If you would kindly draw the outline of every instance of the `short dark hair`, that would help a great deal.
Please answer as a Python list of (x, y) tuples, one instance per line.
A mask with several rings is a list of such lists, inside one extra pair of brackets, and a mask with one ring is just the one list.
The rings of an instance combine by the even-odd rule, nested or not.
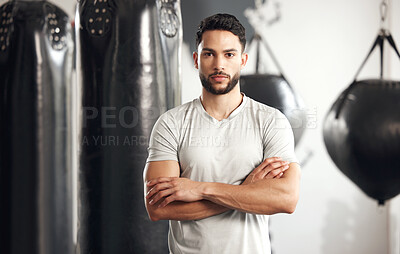
[(244, 51), (246, 44), (245, 29), (236, 17), (232, 15), (228, 14), (223, 14), (219, 13), (206, 18), (202, 20), (198, 28), (196, 35), (196, 49), (202, 41), (202, 36), (204, 32), (211, 30), (223, 30), (228, 31), (239, 37), (240, 42), (242, 47), (242, 52)]

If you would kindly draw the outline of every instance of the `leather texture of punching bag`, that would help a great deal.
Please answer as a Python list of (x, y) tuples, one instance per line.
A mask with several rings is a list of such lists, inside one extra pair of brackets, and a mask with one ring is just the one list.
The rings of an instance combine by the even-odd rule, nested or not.
[[(251, 74), (241, 75), (240, 80), (241, 91), (257, 101), (272, 107), (276, 108), (282, 112), (290, 122), (294, 135), (295, 145), (297, 145), (301, 138), (307, 125), (307, 117), (305, 109), (305, 104), (301, 98), (291, 86), (283, 75), (283, 72), (276, 58), (268, 44), (257, 31), (255, 27), (256, 31), (249, 44), (248, 49), (249, 53), (255, 47), (255, 73)], [(261, 53), (261, 48), (264, 48), (279, 72), (279, 75), (269, 73), (268, 69), (260, 71), (261, 64), (265, 61), (265, 57)]]
[[(324, 141), (328, 152), (337, 167), (365, 193), (372, 198), (378, 200), (379, 205), (383, 205), (385, 201), (400, 193), (400, 121), (400, 81), (387, 80), (383, 79), (384, 63), (384, 42), (387, 41), (400, 59), (400, 54), (390, 32), (382, 28), (379, 32), (371, 49), (356, 74), (353, 82), (339, 97), (335, 102), (325, 118), (323, 130)], [(357, 81), (358, 75), (376, 47), (380, 47), (380, 79), (361, 80)]]
[(378, 200), (380, 204), (400, 193), (400, 82), (380, 79), (355, 81), (340, 95), (331, 108), (325, 119), (323, 132), (325, 144), (328, 152), (337, 167), (359, 187), (365, 193), (372, 198)]
[(78, 6), (76, 20), (78, 50), (77, 75), (81, 80), (80, 84), (82, 107), (80, 138), (78, 237), (77, 253), (113, 254), (118, 253), (167, 253), (168, 221), (151, 222), (144, 207), (143, 172), (147, 156), (148, 141), (153, 125), (160, 115), (168, 109), (180, 104), (180, 52), (182, 41), (180, 2), (175, 0), (81, 0)]
[(46, 1), (10, 1), (0, 7), (0, 181), (0, 253), (15, 254), (25, 253), (40, 254), (73, 254), (72, 225), (71, 150), (70, 116), (69, 111), (73, 53), (72, 33), (68, 16), (61, 9)]
[(266, 74), (255, 74), (251, 75), (242, 75), (240, 79), (241, 91), (245, 93), (248, 96), (260, 102), (278, 109), (287, 117), (292, 127), (292, 128), (296, 145), (298, 143), (306, 127), (307, 116), (304, 110), (305, 106), (303, 102), (293, 90), (292, 88), (282, 75)]

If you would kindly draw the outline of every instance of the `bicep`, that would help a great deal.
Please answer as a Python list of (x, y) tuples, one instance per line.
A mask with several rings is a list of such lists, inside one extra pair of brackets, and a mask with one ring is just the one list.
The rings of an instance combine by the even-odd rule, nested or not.
[[(148, 189), (146, 183), (150, 180), (155, 179), (161, 177), (179, 177), (180, 173), (179, 162), (172, 160), (167, 160), (163, 161), (155, 161), (147, 162), (143, 174), (144, 184), (144, 197), (147, 193), (151, 189)], [(146, 208), (149, 215), (152, 220), (157, 217), (157, 210), (163, 210), (158, 208), (154, 205), (149, 205), (149, 201), (145, 196), (144, 198)]]
[(146, 183), (147, 181), (161, 177), (178, 177), (180, 176), (180, 172), (179, 163), (176, 161), (170, 160), (166, 160), (164, 161), (153, 161), (146, 163), (145, 168), (143, 173), (144, 187), (144, 193), (147, 193)]
[(144, 182), (160, 177), (179, 177), (180, 175), (180, 170), (179, 165), (177, 161), (170, 160), (166, 160), (164, 161), (154, 161), (146, 163), (143, 176), (144, 180)]

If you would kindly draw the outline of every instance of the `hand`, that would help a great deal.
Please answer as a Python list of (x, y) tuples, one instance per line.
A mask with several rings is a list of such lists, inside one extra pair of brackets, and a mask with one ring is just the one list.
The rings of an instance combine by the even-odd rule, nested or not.
[(148, 204), (153, 205), (162, 200), (158, 207), (161, 208), (174, 201), (194, 202), (203, 199), (202, 194), (202, 183), (200, 182), (193, 181), (187, 178), (169, 177), (160, 177), (147, 182), (147, 186), (149, 190), (146, 196), (146, 199), (150, 200)]
[(264, 179), (270, 179), (275, 178), (279, 179), (283, 174), (285, 170), (289, 168), (289, 162), (285, 161), (284, 161), (279, 157), (272, 157), (266, 159), (248, 175), (242, 185), (250, 184), (258, 181)]

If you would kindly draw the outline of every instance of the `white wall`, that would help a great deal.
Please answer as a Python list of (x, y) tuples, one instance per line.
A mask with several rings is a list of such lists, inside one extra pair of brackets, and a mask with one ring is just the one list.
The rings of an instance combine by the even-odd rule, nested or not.
[[(337, 169), (328, 156), (322, 138), (322, 124), (325, 115), (334, 101), (342, 90), (349, 85), (371, 46), (379, 28), (379, 0), (328, 1), (304, 0), (302, 1), (282, 0), (282, 10), (283, 20), (267, 32), (269, 41), (285, 70), (288, 77), (301, 93), (309, 106), (317, 109), (318, 125), (316, 129), (309, 129), (300, 149), (308, 148), (314, 152), (314, 156), (303, 169), (301, 197), (296, 213), (290, 216), (284, 215), (273, 216), (271, 224), (272, 240), (276, 253), (365, 253), (389, 253), (387, 206), (378, 210), (376, 202), (365, 195)], [(378, 55), (375, 54), (365, 67), (360, 77), (378, 77)], [(393, 32), (398, 32), (400, 24), (397, 20), (392, 27)], [(400, 8), (396, 8), (391, 17), (399, 16)], [(400, 71), (391, 75), (399, 79)], [(396, 33), (395, 40), (400, 41), (400, 34)], [(400, 210), (392, 212), (398, 216)]]
[[(314, 156), (303, 170), (301, 197), (296, 213), (290, 216), (280, 215), (272, 217), (273, 245), (277, 253), (365, 253), (389, 253), (388, 218), (387, 207), (377, 209), (377, 203), (365, 195), (337, 169), (330, 159), (323, 144), (322, 133), (322, 124), (325, 115), (340, 92), (349, 85), (371, 46), (379, 28), (379, 0), (327, 1), (305, 0), (301, 1), (282, 0), (283, 21), (269, 30), (268, 40), (279, 57), (288, 77), (301, 93), (310, 107), (315, 107), (317, 111), (318, 128), (309, 130), (300, 149), (307, 148), (314, 150)], [(378, 54), (375, 54), (365, 67), (360, 77), (378, 77)], [(392, 30), (399, 46), (400, 36), (400, 21), (393, 19)], [(399, 18), (400, 8), (397, 7), (390, 17)], [(392, 71), (391, 76), (399, 79), (400, 73)], [(399, 215), (400, 210), (392, 211), (392, 218)], [(391, 238), (400, 239), (399, 234)]]
[[(280, 63), (288, 79), (304, 98), (310, 110), (310, 118), (316, 112), (316, 128), (308, 128), (297, 150), (301, 160), (311, 151), (313, 155), (303, 168), (300, 200), (296, 212), (292, 215), (274, 215), (271, 219), (271, 228), (273, 251), (277, 254), (303, 253), (308, 254), (370, 254), (385, 253), (398, 254), (399, 228), (399, 219), (400, 211), (398, 203), (390, 210), (391, 218), (388, 217), (388, 206), (378, 208), (377, 202), (368, 197), (336, 168), (326, 151), (322, 135), (322, 126), (325, 115), (340, 93), (350, 84), (376, 37), (380, 23), (379, 6), (380, 0), (339, 0), (333, 1), (323, 0), (280, 0), (281, 6), (282, 20), (274, 26), (265, 29), (264, 35)], [(190, 59), (191, 53), (187, 48), (184, 52), (183, 77), (183, 102), (188, 101), (199, 95), (201, 86)], [(398, 45), (400, 45), (400, 11), (399, 0), (393, 0), (397, 6), (392, 9), (392, 33)], [(361, 73), (359, 78), (378, 77), (379, 73), (378, 54), (374, 54)], [(391, 60), (390, 77), (400, 79), (399, 65), (393, 66), (400, 60), (391, 52)], [(389, 241), (389, 231), (391, 231), (391, 241)]]
[[(390, 201), (389, 206), (388, 230), (389, 234), (389, 254), (400, 254), (400, 195), (399, 195)], [(391, 31), (395, 41), (399, 50), (400, 44), (400, 0), (393, 0), (389, 2), (392, 4), (392, 12), (390, 18)], [(400, 63), (399, 59), (392, 54), (390, 60), (389, 71), (389, 75), (399, 80), (400, 74)]]
[[(337, 0), (333, 1), (323, 0), (281, 0), (282, 21), (264, 31), (266, 38), (283, 68), (288, 79), (304, 98), (311, 112), (316, 112), (316, 127), (308, 129), (297, 150), (301, 160), (309, 150), (314, 154), (303, 168), (300, 200), (296, 212), (292, 215), (273, 215), (271, 221), (271, 231), (274, 254), (337, 254), (375, 254), (379, 253), (400, 254), (400, 196), (392, 200), (390, 205), (378, 208), (376, 202), (365, 195), (335, 167), (327, 153), (322, 138), (322, 124), (325, 115), (342, 90), (348, 86), (371, 46), (379, 28), (379, 0)], [(186, 46), (183, 55), (183, 102), (191, 100), (199, 95), (201, 91), (197, 73), (191, 62), (191, 53)], [(400, 0), (392, 0), (391, 30), (398, 47), (400, 47)], [(378, 77), (378, 59), (376, 54), (365, 67), (360, 77)], [(399, 59), (391, 53), (388, 77), (400, 79), (400, 71)], [(52, 0), (73, 17), (75, 0)], [(0, 4), (7, 1), (0, 0)]]

